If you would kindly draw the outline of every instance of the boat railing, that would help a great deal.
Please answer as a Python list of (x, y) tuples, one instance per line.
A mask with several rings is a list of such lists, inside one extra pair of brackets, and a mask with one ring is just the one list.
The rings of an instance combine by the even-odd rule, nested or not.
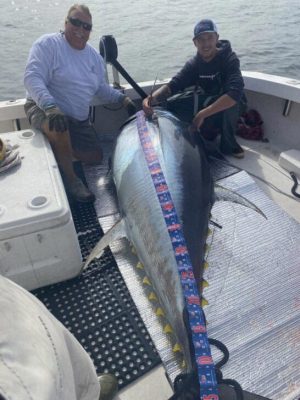
[[(262, 116), (266, 137), (272, 140), (274, 144), (284, 144), (288, 148), (300, 149), (299, 131), (298, 128), (300, 124), (300, 80), (261, 73), (249, 71), (243, 71), (246, 95), (248, 99), (248, 104), (249, 108), (254, 108), (259, 111)], [(29, 126), (24, 111), (25, 98), (0, 102), (0, 132), (8, 132), (23, 129), (27, 129)], [(99, 100), (95, 98), (91, 106), (91, 115), (95, 117), (98, 122), (97, 129), (101, 128), (105, 119), (104, 108), (110, 109)], [(133, 87), (127, 84), (116, 82), (116, 86), (127, 95), (138, 102), (141, 101), (140, 97)], [(153, 81), (139, 82), (139, 86), (149, 95), (153, 86)], [(155, 89), (168, 82), (168, 80), (158, 80), (155, 85)], [(106, 128), (114, 121), (110, 117), (110, 120), (105, 122)], [(119, 119), (115, 113), (113, 118)]]

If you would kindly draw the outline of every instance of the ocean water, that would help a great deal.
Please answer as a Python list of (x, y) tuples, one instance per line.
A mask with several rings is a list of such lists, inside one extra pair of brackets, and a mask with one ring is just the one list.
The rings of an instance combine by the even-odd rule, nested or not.
[[(100, 36), (110, 34), (114, 35), (118, 45), (118, 60), (136, 81), (144, 81), (170, 77), (196, 52), (192, 40), (194, 24), (200, 19), (207, 17), (216, 20), (221, 38), (230, 40), (233, 48), (240, 58), (242, 70), (257, 71), (300, 79), (300, 0), (214, 0), (208, 1), (180, 0), (90, 0), (86, 4), (90, 7), (93, 17), (93, 30), (89, 42), (98, 49)], [(11, 100), (24, 97), (23, 74), (29, 50), (34, 40), (45, 33), (56, 32), (63, 28), (65, 15), (73, 2), (62, 0), (0, 0), (0, 24), (1, 30), (0, 53), (0, 100)]]

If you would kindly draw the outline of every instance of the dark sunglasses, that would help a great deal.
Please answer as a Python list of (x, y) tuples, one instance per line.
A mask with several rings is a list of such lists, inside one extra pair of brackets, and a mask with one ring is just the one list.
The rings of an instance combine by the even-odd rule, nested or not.
[(82, 26), (86, 31), (91, 31), (92, 29), (92, 24), (84, 22), (79, 19), (71, 17), (68, 17), (67, 19), (73, 26), (80, 27)]

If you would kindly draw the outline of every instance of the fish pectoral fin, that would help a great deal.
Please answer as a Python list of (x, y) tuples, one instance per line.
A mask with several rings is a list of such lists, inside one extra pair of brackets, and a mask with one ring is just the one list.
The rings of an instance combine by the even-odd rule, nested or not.
[(242, 205), (255, 211), (261, 215), (266, 219), (267, 219), (266, 215), (253, 203), (241, 195), (233, 191), (218, 184), (215, 184), (215, 196), (217, 201), (229, 201), (238, 204)]
[(93, 259), (98, 258), (102, 255), (105, 248), (109, 246), (109, 244), (110, 244), (116, 240), (127, 236), (126, 231), (124, 219), (122, 219), (116, 223), (99, 241), (93, 249), (85, 262), (81, 271), (82, 272), (85, 270)]

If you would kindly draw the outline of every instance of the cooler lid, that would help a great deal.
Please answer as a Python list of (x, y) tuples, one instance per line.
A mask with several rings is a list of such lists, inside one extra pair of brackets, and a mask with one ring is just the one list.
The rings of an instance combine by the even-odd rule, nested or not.
[(36, 130), (27, 129), (26, 130), (0, 134), (2, 140), (12, 145), (19, 145), (18, 150), (22, 160), (21, 164), (10, 169), (4, 172), (0, 173), (0, 240), (6, 239), (31, 233), (40, 231), (57, 226), (65, 224), (71, 217), (70, 209), (57, 164), (50, 146), (47, 140), (42, 133)]

